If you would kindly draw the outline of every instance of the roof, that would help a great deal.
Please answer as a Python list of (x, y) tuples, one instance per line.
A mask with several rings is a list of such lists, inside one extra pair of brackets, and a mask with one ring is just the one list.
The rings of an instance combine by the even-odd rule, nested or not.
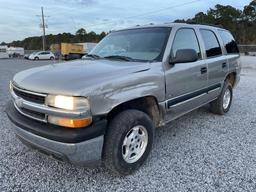
[(133, 29), (146, 28), (163, 27), (177, 27), (175, 26), (184, 27), (199, 27), (211, 29), (215, 28), (216, 29), (224, 29), (219, 26), (206, 25), (202, 24), (197, 24), (181, 23), (175, 23), (171, 22), (173, 23), (156, 24), (143, 25), (139, 25), (132, 27), (122, 29), (118, 30), (113, 30), (115, 31), (119, 31)]

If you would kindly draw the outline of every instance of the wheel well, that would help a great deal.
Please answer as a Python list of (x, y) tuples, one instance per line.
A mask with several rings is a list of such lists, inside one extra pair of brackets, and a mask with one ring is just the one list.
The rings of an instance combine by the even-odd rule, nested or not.
[(130, 109), (136, 109), (144, 112), (149, 115), (153, 122), (156, 127), (160, 124), (161, 119), (160, 118), (160, 113), (158, 103), (156, 98), (152, 96), (148, 96), (144, 97), (128, 101), (119, 105), (114, 108), (108, 113), (107, 118), (108, 121), (115, 117), (116, 115), (125, 110)]
[(233, 87), (234, 87), (236, 79), (236, 74), (237, 73), (233, 72), (229, 74), (228, 74), (226, 78), (226, 80), (228, 80), (232, 86)]

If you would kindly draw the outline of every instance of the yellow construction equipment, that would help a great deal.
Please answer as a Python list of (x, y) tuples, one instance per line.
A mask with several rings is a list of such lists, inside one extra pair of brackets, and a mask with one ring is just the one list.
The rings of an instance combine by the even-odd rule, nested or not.
[(52, 44), (50, 47), (51, 51), (57, 56), (60, 58), (61, 57), (65, 59), (66, 60), (81, 58), (85, 53), (83, 46), (84, 45), (82, 45), (75, 43), (62, 43), (60, 44)]

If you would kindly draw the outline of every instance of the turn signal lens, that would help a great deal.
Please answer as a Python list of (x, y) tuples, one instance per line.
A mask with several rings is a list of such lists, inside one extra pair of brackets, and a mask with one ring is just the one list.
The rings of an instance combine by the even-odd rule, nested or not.
[(57, 117), (49, 116), (48, 118), (48, 122), (56, 125), (72, 128), (82, 128), (88, 126), (92, 123), (92, 119), (91, 117), (80, 119), (70, 119)]

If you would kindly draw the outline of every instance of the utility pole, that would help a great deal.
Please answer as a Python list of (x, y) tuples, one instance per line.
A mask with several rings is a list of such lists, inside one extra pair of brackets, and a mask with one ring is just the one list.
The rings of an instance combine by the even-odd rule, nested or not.
[(43, 7), (41, 7), (41, 15), (37, 15), (35, 16), (40, 17), (40, 28), (44, 29), (43, 30), (42, 41), (42, 46), (44, 47), (42, 47), (45, 52), (46, 43), (45, 38), (45, 29), (48, 27), (46, 23), (45, 25), (45, 17), (49, 17), (50, 16), (45, 16), (44, 13)]
[(45, 25), (44, 16), (43, 7), (41, 7), (42, 18), (42, 22), (43, 34), (42, 39), (43, 51), (45, 51)]

